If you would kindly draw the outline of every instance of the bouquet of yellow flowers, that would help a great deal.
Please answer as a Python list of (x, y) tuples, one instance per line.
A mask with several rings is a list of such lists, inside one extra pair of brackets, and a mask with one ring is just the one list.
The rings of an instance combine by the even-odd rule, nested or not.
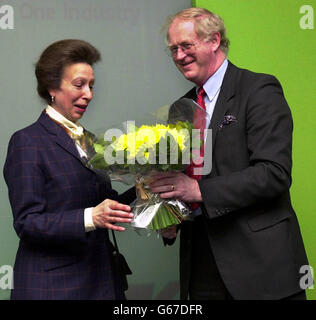
[[(183, 109), (183, 102), (180, 109), (174, 105), (172, 115), (170, 111), (166, 123), (158, 122), (154, 124), (137, 126), (132, 122), (127, 122), (126, 133), (116, 129), (108, 130), (102, 137), (95, 141), (94, 146), (95, 152), (89, 161), (89, 166), (107, 173), (111, 179), (123, 182), (128, 184), (135, 183), (137, 196), (136, 200), (131, 204), (134, 215), (132, 226), (137, 229), (158, 230), (181, 223), (184, 219), (189, 219), (190, 209), (186, 204), (176, 199), (163, 199), (158, 195), (151, 192), (149, 185), (152, 181), (154, 173), (164, 171), (184, 171), (193, 159), (193, 146), (200, 146), (199, 133), (195, 132), (192, 120), (193, 111), (188, 112), (187, 107)], [(200, 108), (194, 103), (190, 103), (190, 108)]]

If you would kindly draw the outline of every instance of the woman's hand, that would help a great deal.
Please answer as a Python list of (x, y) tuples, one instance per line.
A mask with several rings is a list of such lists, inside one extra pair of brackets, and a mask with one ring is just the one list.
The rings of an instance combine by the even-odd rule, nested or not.
[(183, 173), (177, 172), (171, 172), (169, 173), (158, 173), (152, 176), (154, 182), (149, 185), (152, 192), (155, 193), (160, 193), (160, 198), (175, 198), (182, 201), (189, 203), (194, 202), (202, 202), (202, 197), (199, 186), (198, 181), (189, 177)]
[(124, 227), (113, 225), (116, 223), (131, 223), (133, 215), (130, 211), (132, 209), (127, 205), (122, 204), (114, 200), (107, 199), (92, 209), (92, 216), (93, 222), (96, 228), (103, 228), (112, 229), (118, 231), (124, 231), (125, 229)]

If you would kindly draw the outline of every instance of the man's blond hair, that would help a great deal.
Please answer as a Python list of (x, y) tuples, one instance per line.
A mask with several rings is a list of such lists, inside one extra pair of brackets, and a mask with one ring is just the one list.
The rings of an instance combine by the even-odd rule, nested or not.
[(229, 48), (229, 40), (226, 36), (226, 31), (224, 23), (222, 19), (217, 15), (203, 8), (188, 8), (168, 17), (162, 29), (166, 35), (166, 41), (169, 46), (169, 28), (172, 23), (175, 19), (186, 20), (194, 20), (195, 24), (195, 30), (200, 39), (207, 41), (213, 40), (213, 35), (216, 31), (220, 34), (221, 40), (220, 45), (220, 49), (226, 56)]

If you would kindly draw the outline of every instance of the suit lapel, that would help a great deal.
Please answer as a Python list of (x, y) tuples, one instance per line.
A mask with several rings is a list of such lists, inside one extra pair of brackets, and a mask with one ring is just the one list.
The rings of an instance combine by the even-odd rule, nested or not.
[(49, 118), (45, 112), (44, 110), (38, 121), (48, 132), (51, 136), (54, 141), (66, 151), (71, 154), (80, 161), (81, 161), (81, 159), (77, 149), (74, 142), (73, 141), (68, 135), (65, 130)]
[(218, 99), (215, 106), (210, 125), (210, 127), (212, 130), (212, 148), (214, 149), (215, 142), (218, 131), (220, 126), (224, 119), (224, 117), (232, 102), (232, 98), (235, 94), (236, 79), (237, 75), (237, 71), (236, 67), (229, 62), (223, 81)]

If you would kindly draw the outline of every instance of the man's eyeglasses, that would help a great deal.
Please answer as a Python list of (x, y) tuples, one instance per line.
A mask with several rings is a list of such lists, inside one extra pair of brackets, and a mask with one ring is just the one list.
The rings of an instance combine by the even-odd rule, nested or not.
[(169, 46), (167, 48), (167, 52), (170, 56), (174, 57), (177, 55), (179, 48), (185, 54), (190, 54), (195, 52), (197, 42), (193, 43), (184, 43), (179, 45), (175, 45)]

